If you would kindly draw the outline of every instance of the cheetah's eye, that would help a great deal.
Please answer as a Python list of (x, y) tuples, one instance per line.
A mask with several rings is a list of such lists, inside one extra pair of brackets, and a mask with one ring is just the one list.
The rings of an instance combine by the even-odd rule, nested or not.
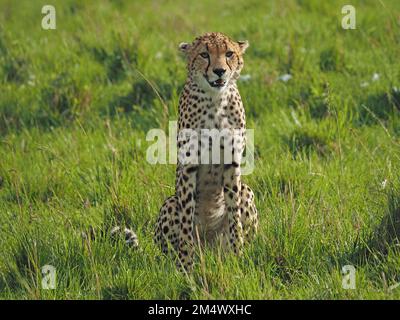
[(210, 56), (209, 55), (207, 52), (204, 52), (200, 53), (200, 56), (205, 59), (206, 59)]
[(232, 51), (228, 51), (227, 53), (226, 51), (226, 57), (229, 57), (227, 58), (232, 57), (233, 53)]

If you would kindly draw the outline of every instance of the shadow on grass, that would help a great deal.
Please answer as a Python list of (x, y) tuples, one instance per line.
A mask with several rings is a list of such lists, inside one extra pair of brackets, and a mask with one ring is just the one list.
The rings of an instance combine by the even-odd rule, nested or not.
[(370, 234), (367, 241), (363, 243), (355, 243), (353, 250), (345, 254), (341, 257), (340, 261), (345, 262), (349, 262), (358, 266), (363, 265), (370, 264), (374, 265), (386, 260), (388, 254), (390, 250), (399, 250), (400, 246), (400, 194), (398, 190), (392, 189), (388, 195), (388, 205), (387, 212), (375, 229)]
[(364, 101), (360, 106), (359, 115), (359, 123), (366, 125), (371, 125), (375, 124), (380, 121), (386, 121), (392, 116), (400, 113), (400, 89), (393, 88), (389, 91), (375, 94), (368, 95)]
[(10, 38), (3, 30), (0, 26), (0, 53), (2, 60), (0, 66), (2, 69), (3, 77), (6, 82), (13, 82), (19, 84), (26, 82), (29, 78), (30, 74), (30, 62), (26, 55), (25, 48), (16, 40), (13, 45), (9, 45), (11, 36)]
[(344, 59), (343, 50), (341, 50), (338, 46), (334, 46), (323, 50), (320, 54), (320, 63), (319, 61), (320, 70), (324, 72), (335, 71), (339, 71), (343, 69), (344, 67)]
[(38, 246), (40, 246), (29, 231), (26, 233), (21, 235), (21, 238), (17, 246), (13, 251), (13, 255), (7, 259), (6, 270), (0, 279), (0, 290), (4, 292), (7, 287), (15, 293), (20, 291), (27, 293), (32, 297), (39, 298), (39, 291), (38, 287), (41, 279), (41, 272), (39, 268), (41, 266)]
[[(26, 128), (30, 129), (35, 127), (45, 131), (60, 127), (68, 127), (77, 121), (84, 122), (85, 118), (93, 119), (97, 117), (101, 119), (107, 118), (126, 117), (132, 118), (136, 128), (144, 130), (159, 126), (159, 122), (163, 118), (165, 111), (154, 89), (143, 79), (134, 82), (129, 92), (121, 95), (113, 94), (103, 102), (96, 101), (90, 89), (84, 88), (67, 74), (61, 74), (38, 91), (40, 99), (33, 104), (27, 109), (25, 105), (17, 101), (17, 97), (13, 97), (0, 102), (0, 135), (6, 135), (10, 132), (20, 131)], [(157, 80), (157, 90), (166, 102), (171, 99), (173, 90), (171, 84)]]
[(294, 159), (295, 159), (300, 155), (305, 153), (308, 158), (313, 151), (320, 157), (328, 157), (331, 153), (335, 151), (335, 146), (333, 142), (327, 137), (320, 133), (303, 129), (296, 129), (288, 136), (284, 137), (284, 142), (288, 145), (289, 149)]
[(8, 269), (0, 278), (0, 291), (5, 292), (7, 287), (15, 291), (26, 289), (23, 284), (21, 280), (27, 277), (32, 278), (32, 275), (36, 274), (36, 271), (31, 264), (28, 252), (21, 244), (16, 251), (13, 261), (8, 261)]
[(297, 176), (296, 178), (280, 174), (273, 176), (267, 180), (261, 177), (256, 177), (256, 182), (257, 188), (253, 188), (256, 195), (256, 197), (260, 199), (264, 197), (273, 198), (279, 196), (279, 197), (290, 198), (288, 197), (297, 198), (299, 195), (299, 187), (303, 182)]
[[(86, 275), (84, 269), (86, 256), (83, 253), (83, 246), (81, 238), (77, 238), (67, 245), (58, 243), (52, 238), (46, 239), (42, 238), (40, 230), (30, 231), (27, 230), (19, 235), (19, 240), (14, 249), (8, 254), (4, 270), (0, 277), (0, 291), (5, 292), (10, 289), (13, 295), (28, 297), (31, 299), (41, 299), (43, 294), (41, 286), (43, 277), (42, 268), (46, 265), (50, 265), (56, 267), (57, 277), (63, 278), (62, 283), (56, 280), (57, 287), (67, 287), (78, 280), (82, 289), (90, 288), (90, 280)], [(62, 258), (68, 256), (67, 264)]]
[[(172, 97), (172, 93), (174, 90), (171, 84), (158, 80), (152, 82), (157, 84), (155, 90), (145, 79), (141, 79), (134, 82), (128, 93), (119, 96), (115, 96), (108, 105), (107, 110), (107, 114), (112, 118), (118, 116), (118, 114), (129, 115), (134, 121), (135, 128), (141, 130), (146, 131), (152, 128), (160, 127), (163, 120), (168, 118), (168, 112), (163, 105), (164, 102), (166, 106)], [(163, 101), (160, 101), (158, 94), (161, 96)]]
[(113, 285), (102, 288), (102, 299), (105, 300), (129, 300), (130, 298), (130, 294), (128, 285), (126, 283), (122, 283), (117, 285)]
[[(116, 114), (116, 108), (122, 108), (124, 112), (129, 112), (133, 111), (133, 106), (136, 105), (140, 106), (144, 110), (149, 110), (154, 103), (154, 100), (158, 100), (157, 94), (147, 81), (142, 79), (133, 83), (131, 90), (125, 95), (115, 97), (115, 99), (111, 101), (110, 106), (109, 104), (111, 114)], [(171, 94), (174, 90), (171, 84), (158, 80), (157, 83), (157, 90), (165, 101), (171, 99)]]
[(130, 71), (130, 65), (137, 65), (137, 48), (132, 45), (123, 45), (120, 43), (113, 48), (110, 53), (109, 51), (102, 47), (85, 48), (92, 53), (93, 57), (104, 66), (105, 66), (107, 78), (110, 82), (114, 83), (124, 79)]
[[(66, 127), (72, 124), (77, 120), (84, 123), (86, 119), (112, 117), (128, 116), (134, 118), (134, 122), (141, 130), (156, 126), (161, 114), (165, 111), (156, 92), (167, 102), (172, 97), (174, 90), (171, 84), (160, 79), (152, 79), (152, 85), (142, 78), (134, 79), (131, 89), (128, 93), (121, 95), (117, 92), (112, 92), (99, 96), (97, 91), (82, 79), (68, 71), (64, 71), (54, 76), (45, 83), (38, 83), (29, 91), (23, 93), (23, 99), (12, 92), (6, 92), (0, 101), (0, 135), (6, 135), (11, 132), (36, 127), (45, 131), (59, 127)], [(119, 44), (108, 51), (101, 47), (90, 48), (82, 45), (85, 51), (89, 50), (95, 60), (99, 61), (104, 66), (107, 82), (104, 86), (130, 80), (132, 76), (132, 66), (137, 65), (137, 50), (133, 44)], [(0, 71), (4, 76), (5, 82), (12, 82), (27, 85), (29, 80), (28, 63), (22, 53), (11, 53), (0, 38), (0, 53), (4, 56)]]

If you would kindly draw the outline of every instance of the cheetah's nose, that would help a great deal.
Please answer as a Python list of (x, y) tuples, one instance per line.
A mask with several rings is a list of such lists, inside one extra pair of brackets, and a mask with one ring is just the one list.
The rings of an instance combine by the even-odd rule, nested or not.
[(213, 72), (220, 77), (226, 72), (226, 69), (218, 68), (217, 69), (213, 69)]

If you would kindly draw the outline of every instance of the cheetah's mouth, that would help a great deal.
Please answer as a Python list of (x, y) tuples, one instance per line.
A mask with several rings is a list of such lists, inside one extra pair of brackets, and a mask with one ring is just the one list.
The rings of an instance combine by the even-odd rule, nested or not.
[(220, 78), (214, 81), (210, 81), (206, 78), (207, 81), (211, 87), (221, 88), (221, 87), (225, 86), (226, 82), (225, 80)]

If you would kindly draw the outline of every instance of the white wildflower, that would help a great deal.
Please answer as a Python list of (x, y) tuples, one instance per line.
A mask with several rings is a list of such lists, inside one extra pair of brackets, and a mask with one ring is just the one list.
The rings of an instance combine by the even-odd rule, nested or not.
[(280, 80), (284, 82), (288, 82), (292, 77), (292, 75), (290, 74), (284, 74), (280, 76), (279, 75), (278, 80)]

